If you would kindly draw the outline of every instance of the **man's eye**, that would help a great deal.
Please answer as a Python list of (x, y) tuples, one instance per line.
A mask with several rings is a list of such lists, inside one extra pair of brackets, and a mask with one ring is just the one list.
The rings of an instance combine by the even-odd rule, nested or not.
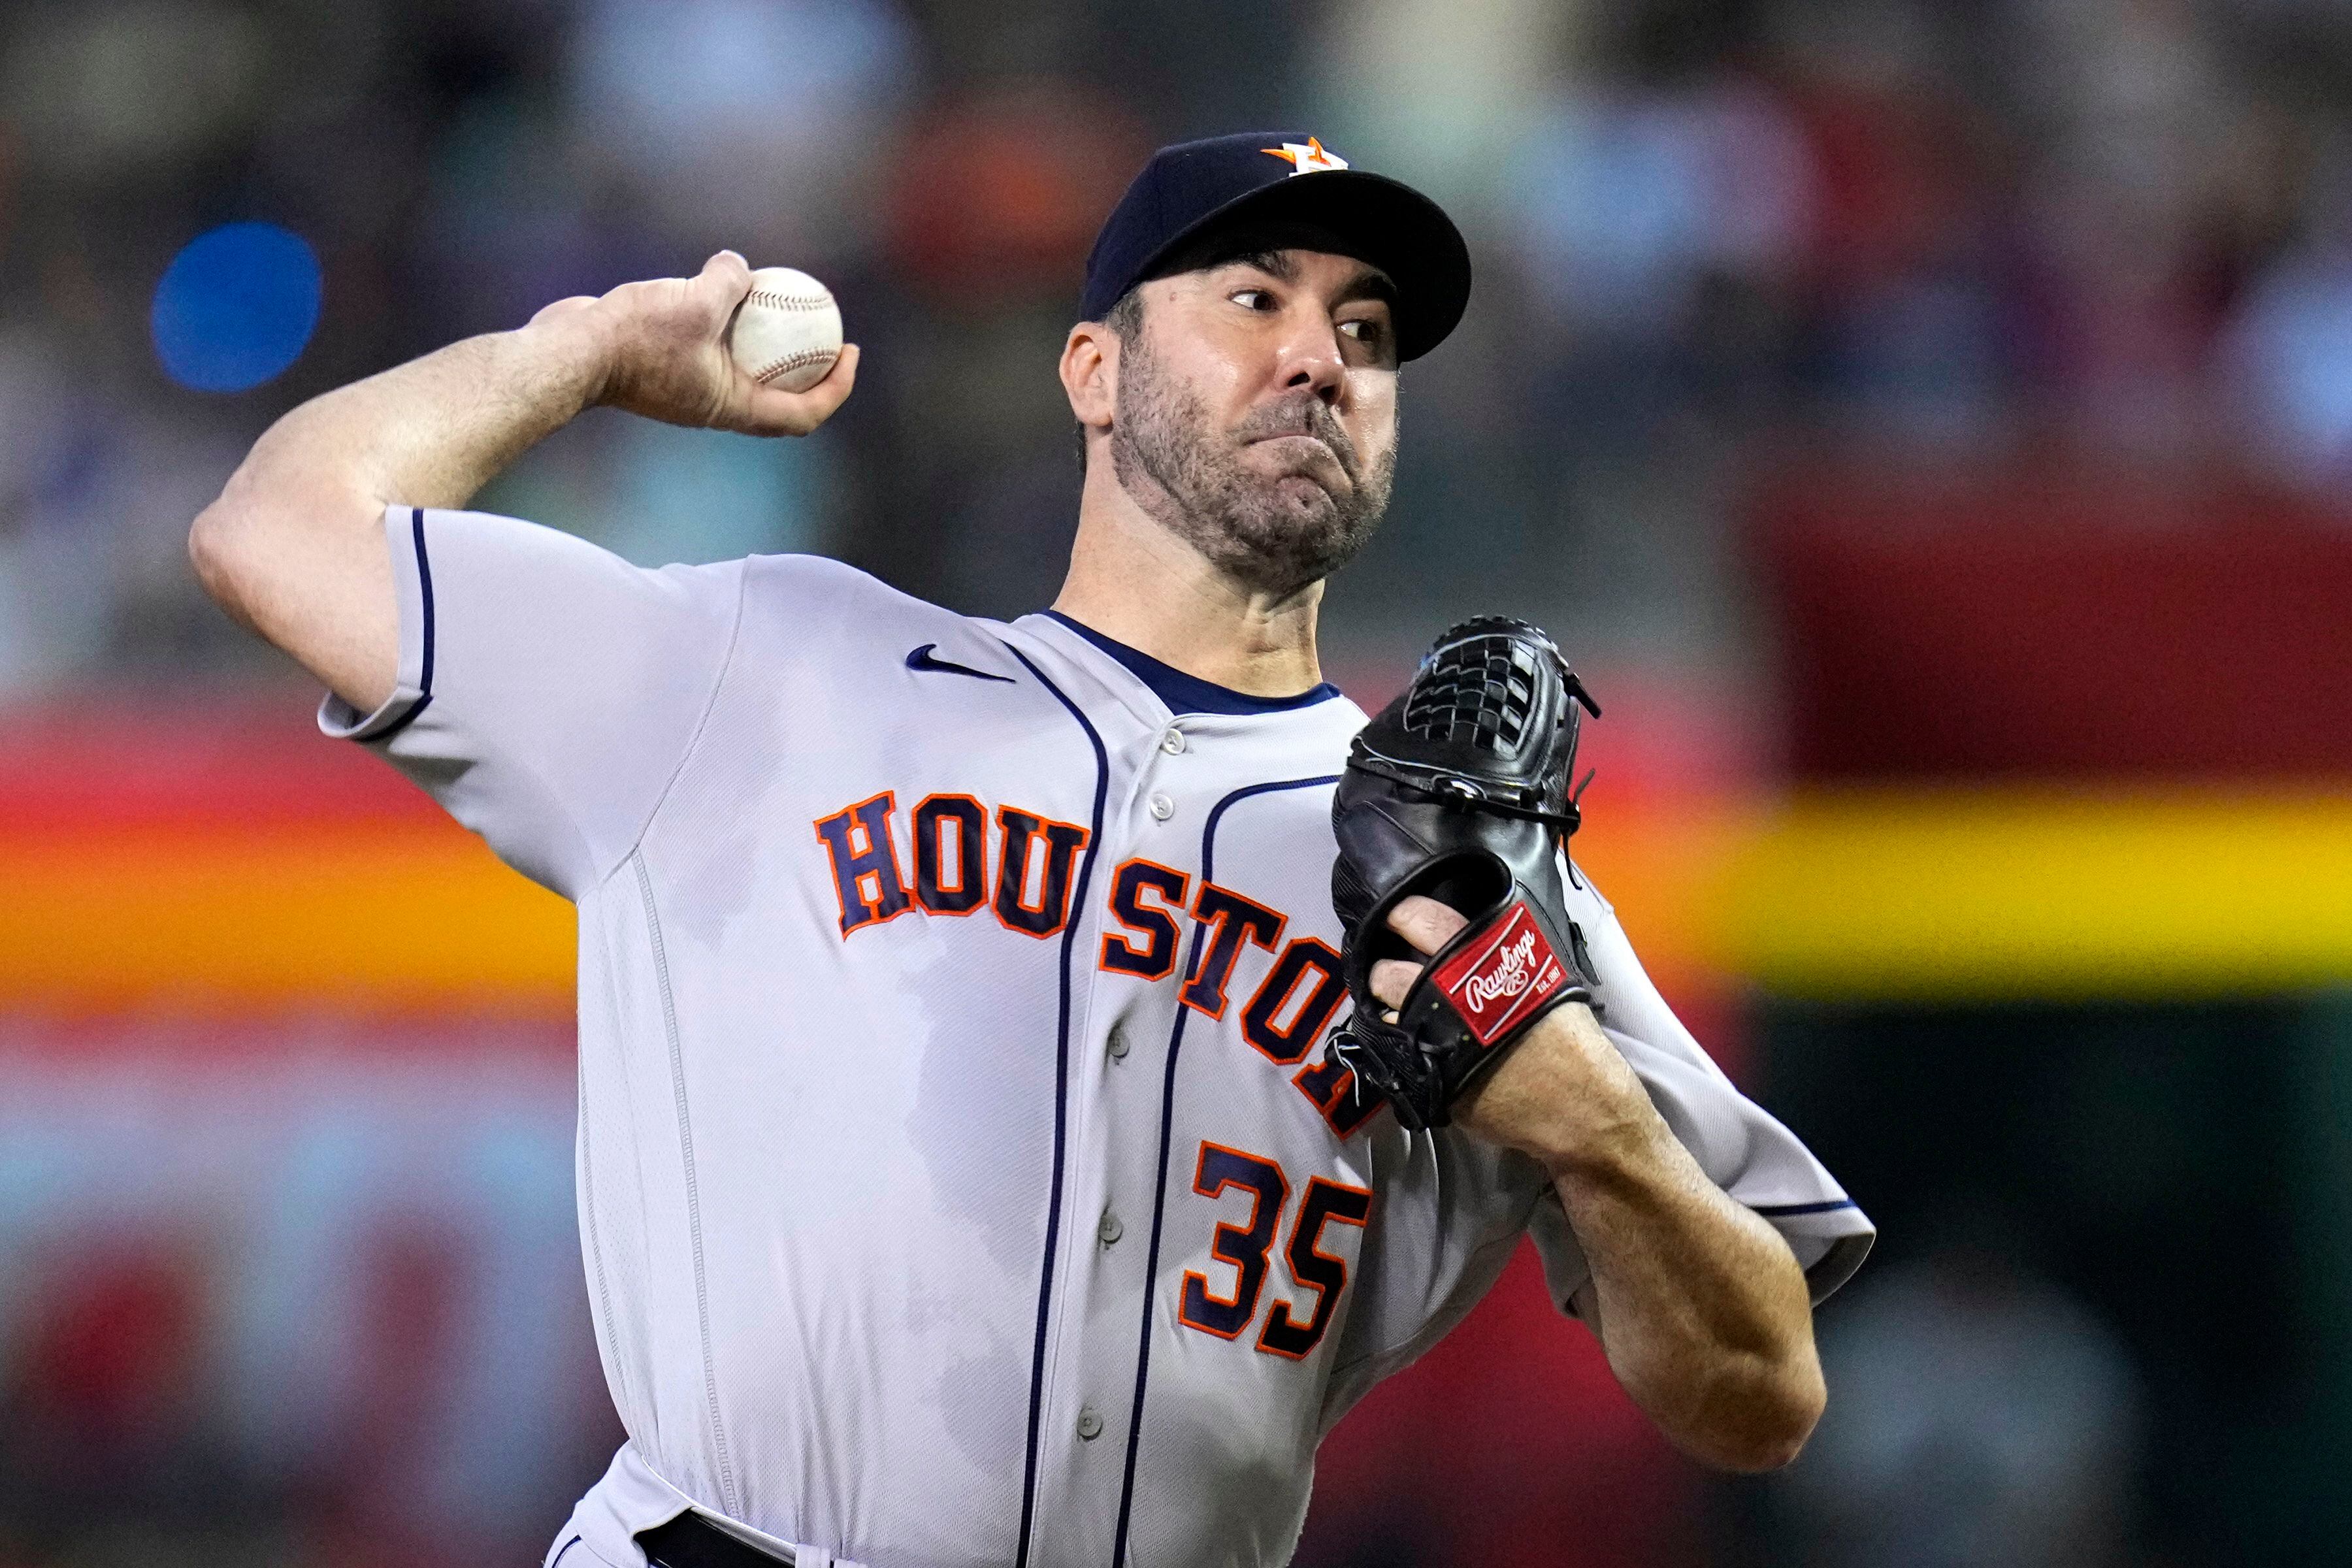
[(1381, 324), (1373, 321), (1360, 319), (1340, 323), (1340, 330), (1347, 332), (1360, 342), (1369, 345), (1380, 343), (1382, 336)]
[(1258, 289), (1244, 289), (1234, 291), (1229, 298), (1234, 301), (1253, 311), (1267, 308), (1271, 302), (1271, 297), (1268, 291)]

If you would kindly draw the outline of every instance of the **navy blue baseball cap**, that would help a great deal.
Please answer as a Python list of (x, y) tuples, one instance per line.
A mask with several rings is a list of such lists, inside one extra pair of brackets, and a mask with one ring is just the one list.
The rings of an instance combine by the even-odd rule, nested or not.
[(1084, 320), (1101, 321), (1130, 289), (1151, 279), (1211, 265), (1253, 249), (1310, 248), (1354, 257), (1383, 271), (1396, 286), (1395, 321), (1399, 359), (1407, 361), (1430, 352), (1452, 331), (1466, 308), (1472, 277), (1467, 247), (1455, 226), (1435, 202), (1394, 179), (1356, 169), (1306, 132), (1267, 132), (1216, 137), (1163, 147), (1151, 157), (1105, 221), (1089, 256), (1081, 306)]

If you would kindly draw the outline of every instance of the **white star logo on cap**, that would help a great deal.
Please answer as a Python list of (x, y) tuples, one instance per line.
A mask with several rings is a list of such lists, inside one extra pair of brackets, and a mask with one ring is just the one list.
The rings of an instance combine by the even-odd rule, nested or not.
[(1348, 161), (1323, 148), (1318, 138), (1311, 135), (1306, 144), (1286, 142), (1281, 147), (1262, 149), (1265, 153), (1284, 159), (1294, 165), (1292, 177), (1315, 172), (1349, 168)]

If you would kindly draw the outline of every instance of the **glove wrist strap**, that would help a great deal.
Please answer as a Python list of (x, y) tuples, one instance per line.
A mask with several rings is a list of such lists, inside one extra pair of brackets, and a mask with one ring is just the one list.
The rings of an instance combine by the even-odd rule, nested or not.
[(1448, 1008), (1482, 1048), (1491, 1051), (1533, 1021), (1561, 990), (1583, 990), (1574, 955), (1558, 952), (1527, 900), (1517, 898), (1475, 931), (1465, 931), (1433, 957), (1405, 1005), (1409, 1016), (1425, 998)]
[(1477, 810), (1551, 826), (1564, 836), (1572, 836), (1580, 825), (1580, 814), (1573, 801), (1558, 812), (1522, 803), (1526, 795), (1535, 793), (1503, 785), (1488, 784), (1446, 770), (1402, 763), (1364, 748), (1351, 759), (1349, 766), (1381, 778), (1442, 805)]

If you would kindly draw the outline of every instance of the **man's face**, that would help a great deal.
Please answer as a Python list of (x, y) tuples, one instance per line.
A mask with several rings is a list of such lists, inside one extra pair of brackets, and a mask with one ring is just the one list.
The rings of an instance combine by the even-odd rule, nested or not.
[(1143, 284), (1142, 328), (1120, 346), (1110, 450), (1120, 484), (1150, 515), (1198, 549), (1222, 571), (1256, 591), (1285, 596), (1328, 574), (1362, 547), (1387, 506), (1394, 467), (1397, 423), (1397, 366), (1388, 279), (1353, 258), (1291, 248)]

